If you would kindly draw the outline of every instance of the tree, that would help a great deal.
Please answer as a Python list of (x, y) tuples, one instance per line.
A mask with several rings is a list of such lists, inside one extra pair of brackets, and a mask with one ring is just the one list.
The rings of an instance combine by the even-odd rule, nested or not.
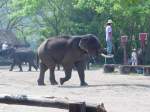
[[(68, 13), (69, 14), (71, 13), (69, 12), (72, 5), (72, 0), (44, 0), (46, 1), (40, 0), (23, 0), (19, 2), (17, 1), (19, 0), (13, 0), (13, 3), (12, 8), (17, 7), (17, 11), (12, 14), (12, 16), (16, 17), (17, 16), (21, 16), (25, 17), (28, 16), (32, 17), (32, 19), (35, 25), (36, 25), (36, 29), (38, 27), (40, 31), (43, 36), (47, 37), (50, 35), (57, 35), (68, 32), (69, 29), (70, 31), (70, 27), (68, 26), (72, 23), (69, 23)], [(24, 4), (26, 5), (23, 5)], [(22, 6), (24, 7), (21, 7)]]
[[(130, 50), (130, 46), (132, 42), (132, 35), (135, 35), (136, 39), (137, 40), (138, 40), (138, 34), (141, 32), (146, 32), (150, 33), (150, 20), (149, 22), (150, 17), (149, 15), (150, 11), (149, 6), (150, 8), (150, 0), (142, 1), (144, 0), (87, 0), (33, 0), (10, 0), (12, 1), (10, 5), (12, 11), (10, 14), (10, 18), (23, 18), (20, 25), (16, 25), (14, 26), (18, 29), (22, 29), (24, 33), (24, 35), (37, 35), (38, 38), (42, 36), (47, 37), (55, 35), (70, 34), (79, 34), (77, 35), (88, 33), (92, 33), (98, 36), (99, 37), (101, 42), (102, 42), (102, 46), (105, 46), (104, 40), (105, 38), (105, 25), (108, 19), (112, 19), (113, 21), (113, 31), (114, 41), (118, 46), (120, 43), (120, 36), (125, 34), (128, 35), (129, 45), (128, 49)], [(138, 45), (138, 41), (135, 42), (137, 42)]]
[(1, 26), (0, 24), (1, 28), (1, 29), (10, 30), (12, 30), (15, 26), (19, 25), (18, 24), (21, 20), (21, 18), (20, 17), (16, 17), (10, 18), (10, 13), (11, 15), (12, 11), (9, 6), (8, 3), (9, 5), (10, 0), (1, 0), (0, 3), (0, 22)]

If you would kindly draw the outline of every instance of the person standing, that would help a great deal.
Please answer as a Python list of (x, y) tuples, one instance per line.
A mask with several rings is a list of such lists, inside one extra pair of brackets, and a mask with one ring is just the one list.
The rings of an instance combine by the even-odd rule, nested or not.
[(6, 40), (2, 45), (2, 50), (6, 50), (8, 48), (8, 44)]
[(133, 50), (132, 48), (131, 59), (131, 65), (137, 65), (138, 61), (137, 63), (137, 55), (135, 47)]
[(112, 41), (112, 21), (110, 18), (107, 22), (105, 30), (106, 36), (107, 52), (107, 55), (111, 55), (112, 53), (112, 46), (113, 48)]

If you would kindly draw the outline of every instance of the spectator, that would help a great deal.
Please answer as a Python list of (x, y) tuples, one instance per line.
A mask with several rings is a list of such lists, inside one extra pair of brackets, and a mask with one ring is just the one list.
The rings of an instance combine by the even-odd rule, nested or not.
[(136, 49), (134, 48), (131, 54), (131, 65), (137, 65), (137, 56)]
[(105, 29), (106, 37), (107, 50), (107, 54), (110, 55), (112, 54), (112, 45), (113, 47), (112, 42), (112, 20), (109, 19), (108, 21)]
[(8, 44), (6, 40), (2, 45), (2, 50), (6, 50), (8, 48)]

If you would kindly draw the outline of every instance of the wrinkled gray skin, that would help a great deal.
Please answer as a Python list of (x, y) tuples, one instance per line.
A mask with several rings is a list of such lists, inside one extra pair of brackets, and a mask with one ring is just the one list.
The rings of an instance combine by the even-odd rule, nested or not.
[(15, 65), (19, 65), (18, 66), (20, 69), (20, 71), (23, 71), (22, 66), (21, 66), (23, 62), (28, 63), (29, 64), (29, 68), (28, 71), (32, 71), (31, 70), (32, 65), (37, 71), (38, 67), (35, 61), (36, 60), (36, 56), (34, 52), (30, 49), (13, 49), (12, 47), (11, 54), (10, 52), (11, 57), (13, 60), (13, 62), (11, 66), (10, 71), (12, 71)]
[(72, 69), (75, 64), (76, 69), (77, 69), (80, 81), (80, 85), (82, 86), (86, 86), (87, 84), (85, 81), (84, 66), (84, 62), (85, 58), (87, 55), (91, 55), (93, 56), (98, 55), (99, 52), (101, 47), (100, 48), (100, 44), (96, 36), (95, 36), (91, 34), (86, 34), (88, 35), (76, 36), (72, 36), (74, 37), (68, 36), (64, 36), (52, 38), (50, 38), (42, 43), (38, 49), (38, 54), (40, 61), (40, 73), (37, 83), (38, 81), (38, 85), (45, 85), (44, 82), (45, 73), (47, 69), (50, 69), (50, 75), (49, 79), (52, 85), (54, 85), (58, 84), (55, 79), (55, 75), (54, 73), (55, 67), (57, 64), (61, 64), (63, 66), (65, 74), (65, 77), (61, 78), (60, 77), (60, 82), (61, 86), (63, 84), (71, 78)]

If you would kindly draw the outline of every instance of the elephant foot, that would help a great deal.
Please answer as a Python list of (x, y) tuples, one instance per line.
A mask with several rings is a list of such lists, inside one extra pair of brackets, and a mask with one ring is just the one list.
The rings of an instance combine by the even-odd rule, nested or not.
[(64, 79), (65, 78), (60, 78), (60, 84), (63, 85), (64, 81), (65, 83)]
[(57, 85), (59, 84), (55, 81), (50, 83), (52, 84), (50, 85)]
[(38, 81), (40, 80), (37, 81), (39, 86), (44, 86), (45, 85), (43, 81)]
[(9, 71), (12, 71), (12, 69), (9, 69)]
[(38, 67), (34, 67), (34, 68), (37, 72), (38, 68)]
[(79, 85), (82, 86), (87, 86), (89, 85), (85, 82), (83, 82)]

